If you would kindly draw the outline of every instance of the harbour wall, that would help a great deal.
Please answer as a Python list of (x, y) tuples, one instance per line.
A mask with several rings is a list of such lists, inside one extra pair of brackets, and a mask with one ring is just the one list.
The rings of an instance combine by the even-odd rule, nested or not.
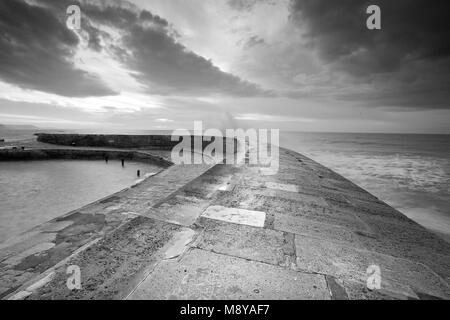
[(129, 150), (125, 151), (107, 150), (72, 149), (24, 149), (26, 150), (18, 149), (5, 149), (0, 151), (0, 161), (14, 161), (37, 160), (63, 159), (84, 160), (103, 160), (107, 158), (111, 160), (118, 160), (123, 159), (155, 164), (162, 167), (168, 167), (172, 165), (170, 161), (158, 156), (139, 151)]
[[(194, 146), (194, 140), (197, 136), (184, 137), (180, 137), (179, 140), (172, 141), (172, 135), (113, 135), (91, 134), (62, 134), (38, 133), (36, 134), (38, 142), (60, 145), (82, 147), (98, 147), (121, 148), (144, 148), (148, 150), (170, 150), (178, 144), (181, 140), (186, 138), (191, 140), (191, 146)], [(212, 139), (219, 139), (223, 140), (223, 144), (224, 150), (231, 150), (226, 148), (227, 146), (236, 152), (237, 147), (234, 139), (219, 137), (213, 137)], [(213, 141), (204, 141), (202, 138), (202, 146), (203, 149)], [(211, 140), (211, 136), (207, 138)]]

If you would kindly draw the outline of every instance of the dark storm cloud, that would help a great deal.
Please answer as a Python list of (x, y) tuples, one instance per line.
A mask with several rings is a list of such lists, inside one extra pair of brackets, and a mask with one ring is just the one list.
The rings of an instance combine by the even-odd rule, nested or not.
[[(145, 85), (150, 93), (167, 95), (178, 94), (196, 95), (223, 94), (237, 96), (271, 95), (270, 93), (253, 84), (220, 70), (210, 61), (190, 51), (176, 40), (176, 32), (165, 19), (141, 9), (126, 1), (80, 1), (58, 0), (38, 0), (28, 3), (21, 0), (0, 1), (0, 77), (3, 81), (23, 87), (69, 96), (97, 96), (113, 94), (100, 80), (93, 75), (74, 67), (72, 60), (79, 41), (77, 35), (68, 29), (65, 24), (67, 6), (74, 4), (80, 5), (82, 15), (82, 36), (86, 38), (89, 48), (98, 52), (105, 50), (129, 68), (138, 81)], [(112, 42), (110, 37), (119, 35), (119, 43)], [(116, 34), (111, 34), (111, 28), (116, 29)]]
[(168, 95), (179, 94), (198, 95), (221, 94), (236, 96), (247, 96), (270, 95), (270, 93), (253, 84), (239, 78), (231, 74), (222, 71), (214, 65), (212, 61), (206, 59), (190, 51), (176, 40), (176, 33), (166, 20), (145, 10), (140, 10), (135, 7), (111, 6), (106, 3), (99, 7), (92, 2), (82, 6), (83, 13), (93, 22), (117, 28), (122, 36), (121, 50), (117, 45), (109, 47), (115, 53), (119, 59), (135, 72), (135, 77), (148, 88), (149, 93)]
[(115, 93), (108, 88), (95, 76), (86, 72), (75, 68), (71, 60), (78, 42), (78, 37), (65, 26), (65, 9), (59, 17), (46, 7), (32, 5), (20, 0), (6, 0), (0, 2), (0, 79), (6, 82), (14, 84), (24, 88), (29, 88), (71, 97), (111, 95)]
[[(358, 95), (340, 95), (347, 99), (366, 99), (379, 105), (409, 106), (439, 108), (450, 108), (450, 91), (446, 87), (450, 81), (450, 44), (449, 40), (450, 20), (448, 16), (450, 5), (448, 0), (427, 1), (423, 0), (380, 0), (372, 1), (354, 0), (338, 1), (316, 0), (293, 0), (291, 4), (292, 19), (305, 30), (310, 45), (317, 50), (322, 61), (331, 65), (333, 69), (350, 75), (355, 83), (363, 83), (371, 86), (367, 93), (362, 92)], [(372, 4), (377, 4), (381, 9), (382, 30), (367, 30), (366, 25), (366, 8)]]
[(267, 94), (257, 86), (222, 71), (211, 62), (189, 51), (182, 45), (178, 43), (164, 31), (151, 28), (144, 28), (136, 24), (124, 39), (127, 47), (132, 48), (134, 55), (126, 60), (132, 68), (140, 73), (137, 77), (140, 81), (148, 85), (149, 90), (154, 93), (165, 94), (170, 94), (174, 92), (197, 94), (223, 93), (235, 96), (251, 96)]
[(258, 45), (261, 45), (265, 43), (264, 39), (261, 38), (257, 36), (253, 36), (249, 38), (245, 41), (244, 48), (246, 49), (250, 49)]

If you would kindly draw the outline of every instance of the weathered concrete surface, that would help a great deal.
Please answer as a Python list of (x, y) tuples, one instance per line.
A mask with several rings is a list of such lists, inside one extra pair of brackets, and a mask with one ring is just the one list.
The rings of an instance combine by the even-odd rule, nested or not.
[[(181, 229), (177, 226), (148, 218), (140, 217), (131, 221), (107, 236), (94, 245), (69, 260), (68, 264), (55, 268), (55, 276), (52, 282), (33, 293), (29, 298), (36, 299), (123, 299), (127, 292), (137, 285), (139, 275), (157, 261), (158, 251), (167, 244), (174, 234)], [(66, 272), (67, 265), (79, 265), (81, 272), (81, 290), (69, 290), (66, 284), (68, 276)]]
[(330, 299), (325, 278), (321, 275), (295, 272), (291, 270), (253, 261), (245, 260), (230, 256), (221, 255), (202, 250), (195, 249), (190, 251), (180, 260), (162, 261), (151, 274), (133, 293), (129, 298), (134, 299), (233, 299), (237, 300), (246, 299)]
[[(297, 153), (280, 149), (280, 169), (276, 175), (264, 175), (262, 168), (246, 164), (206, 166), (173, 166), (133, 188), (104, 200), (91, 207), (80, 209), (74, 217), (55, 221), (46, 227), (49, 232), (33, 232), (12, 247), (2, 248), (2, 281), (9, 281), (5, 297), (27, 299), (51, 299), (60, 298), (81, 299), (120, 298), (139, 299), (335, 299), (450, 299), (450, 245), (381, 201), (332, 171)], [(75, 264), (81, 266), (82, 290), (70, 292), (65, 285), (67, 266)], [(65, 252), (65, 248), (77, 241), (84, 245), (66, 259), (49, 267), (52, 255), (44, 256), (49, 252)], [(380, 269), (381, 289), (367, 289), (368, 268), (375, 265)], [(226, 208), (225, 213), (244, 213), (244, 219), (219, 219), (211, 214), (211, 208)], [(252, 212), (264, 212), (264, 223), (253, 224), (246, 222)], [(80, 221), (85, 232), (89, 237), (79, 236)], [(31, 258), (19, 256), (23, 252), (31, 253)]]
[[(294, 298), (359, 299), (407, 299), (450, 298), (448, 279), (450, 246), (436, 236), (352, 183), (309, 159), (290, 151), (282, 150), (279, 173), (272, 176), (261, 175), (260, 169), (245, 165), (234, 168), (233, 176), (226, 191), (219, 190), (195, 224), (200, 233), (195, 242), (188, 245), (191, 249), (179, 260), (163, 261), (136, 289), (129, 298), (136, 299), (214, 298), (237, 299), (267, 298), (272, 299)], [(218, 220), (208, 211), (212, 208), (232, 208), (266, 212), (266, 220), (263, 227), (246, 225), (245, 221)], [(377, 265), (381, 272), (381, 288), (374, 290), (367, 289), (368, 267)], [(264, 287), (264, 295), (252, 295), (251, 286), (263, 276), (270, 287)], [(259, 263), (272, 268), (280, 268), (278, 281), (274, 284), (271, 272), (253, 267)], [(282, 270), (296, 272), (302, 285), (295, 287), (298, 283), (287, 277)], [(327, 287), (312, 282), (311, 275), (323, 277)], [(311, 293), (317, 289), (321, 291), (319, 295)]]
[(257, 228), (245, 225), (238, 225), (226, 222), (214, 220), (206, 218), (202, 218), (199, 223), (203, 230), (198, 239), (196, 246), (198, 248), (226, 255), (238, 257), (250, 260), (264, 262), (274, 265), (289, 266), (295, 256), (294, 237), (290, 234), (274, 230), (263, 228)]

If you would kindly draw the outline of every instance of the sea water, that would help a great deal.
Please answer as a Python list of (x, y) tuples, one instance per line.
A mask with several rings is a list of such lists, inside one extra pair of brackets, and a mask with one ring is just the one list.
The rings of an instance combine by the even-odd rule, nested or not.
[(18, 161), (10, 162), (0, 162), (0, 243), (8, 238), (19, 234), (33, 227), (38, 225), (130, 186), (138, 181), (137, 170), (140, 170), (140, 180), (151, 173), (156, 173), (162, 169), (150, 164), (126, 161), (123, 168), (119, 160), (110, 160), (106, 163), (105, 161), (77, 160)]
[(333, 133), (303, 133), (285, 132), (280, 134), (280, 145), (297, 151), (330, 168), (365, 189), (407, 216), (448, 240), (450, 239), (450, 135), (389, 134)]

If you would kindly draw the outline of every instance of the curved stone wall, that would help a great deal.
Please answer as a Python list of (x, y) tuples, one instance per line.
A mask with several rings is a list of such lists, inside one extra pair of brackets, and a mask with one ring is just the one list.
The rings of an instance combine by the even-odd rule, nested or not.
[(36, 160), (60, 159), (97, 160), (102, 160), (106, 157), (111, 160), (116, 159), (121, 159), (138, 161), (150, 163), (163, 167), (169, 167), (172, 163), (160, 157), (139, 151), (125, 151), (103, 150), (70, 149), (27, 149), (23, 150), (19, 149), (15, 150), (9, 149), (0, 150), (0, 161)]
[[(143, 148), (151, 150), (170, 150), (180, 142), (178, 141), (171, 141), (171, 135), (112, 135), (90, 134), (60, 134), (38, 133), (36, 135), (39, 142), (61, 145), (83, 147), (100, 147), (123, 148)], [(234, 143), (233, 139), (218, 138), (224, 140), (224, 151), (226, 143)], [(203, 149), (211, 142), (209, 141), (203, 141)], [(190, 136), (192, 145), (194, 141), (194, 136)]]

